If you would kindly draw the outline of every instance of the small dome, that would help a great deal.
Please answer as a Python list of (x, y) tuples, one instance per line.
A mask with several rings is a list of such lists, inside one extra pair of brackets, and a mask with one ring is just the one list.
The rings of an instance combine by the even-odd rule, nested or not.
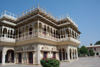
[(100, 41), (98, 41), (94, 44), (96, 45), (100, 45)]

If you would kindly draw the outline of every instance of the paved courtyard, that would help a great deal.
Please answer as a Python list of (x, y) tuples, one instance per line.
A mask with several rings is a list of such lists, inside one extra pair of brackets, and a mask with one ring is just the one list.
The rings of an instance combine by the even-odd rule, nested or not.
[[(70, 62), (61, 62), (60, 67), (100, 67), (100, 58), (98, 57), (82, 57), (81, 59), (80, 57), (78, 61)], [(0, 67), (42, 67), (40, 66), (27, 65), (17, 65), (13, 64), (15, 65), (7, 65), (1, 66), (0, 64)]]

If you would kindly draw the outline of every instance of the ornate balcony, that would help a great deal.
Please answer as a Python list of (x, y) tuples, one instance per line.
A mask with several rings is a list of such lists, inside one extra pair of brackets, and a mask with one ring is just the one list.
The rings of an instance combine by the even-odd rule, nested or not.
[(80, 42), (76, 37), (72, 37), (72, 35), (68, 34), (70, 35), (62, 36), (58, 36), (44, 31), (39, 31), (39, 33), (36, 31), (32, 32), (34, 33), (29, 34), (29, 31), (28, 33), (24, 33), (24, 36), (22, 33), (18, 38), (18, 34), (16, 40), (17, 42), (22, 41), (23, 41), (36, 38), (40, 38), (49, 40), (57, 42), (72, 42), (78, 44), (80, 44)]
[(11, 35), (3, 34), (4, 35), (0, 35), (0, 41), (7, 42), (13, 42), (14, 44), (15, 40), (15, 36)]

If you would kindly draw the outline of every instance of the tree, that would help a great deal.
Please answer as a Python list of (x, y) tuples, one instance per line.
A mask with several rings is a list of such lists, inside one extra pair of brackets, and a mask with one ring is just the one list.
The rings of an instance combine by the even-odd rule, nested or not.
[(78, 52), (78, 56), (80, 56), (80, 49), (81, 48), (77, 47)]
[(94, 44), (96, 45), (100, 45), (100, 41), (98, 41)]
[(91, 49), (89, 49), (89, 54), (90, 56), (94, 56), (95, 54), (93, 50)]
[(88, 49), (84, 46), (83, 45), (80, 49), (80, 54), (84, 56), (89, 54), (88, 51)]

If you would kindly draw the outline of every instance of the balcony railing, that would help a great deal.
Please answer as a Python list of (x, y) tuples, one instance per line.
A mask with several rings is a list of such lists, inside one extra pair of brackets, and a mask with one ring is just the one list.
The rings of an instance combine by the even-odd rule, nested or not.
[[(21, 34), (16, 36), (16, 41), (22, 41), (35, 38), (37, 37), (49, 40), (60, 42), (62, 42), (70, 40), (70, 39), (73, 40), (78, 41), (77, 37), (73, 37), (72, 35), (68, 34), (69, 35), (64, 35), (60, 36), (56, 35), (43, 31), (39, 31), (39, 33), (36, 31), (38, 30), (34, 31), (30, 33), (31, 32), (27, 32), (23, 34)], [(74, 39), (71, 39), (72, 37)]]
[(0, 41), (9, 42), (15, 42), (15, 36), (14, 35), (2, 34), (4, 35), (0, 34)]
[(1, 13), (0, 17), (6, 16), (6, 15), (10, 16), (14, 18), (16, 18), (16, 15), (10, 12), (4, 11), (5, 12)]

